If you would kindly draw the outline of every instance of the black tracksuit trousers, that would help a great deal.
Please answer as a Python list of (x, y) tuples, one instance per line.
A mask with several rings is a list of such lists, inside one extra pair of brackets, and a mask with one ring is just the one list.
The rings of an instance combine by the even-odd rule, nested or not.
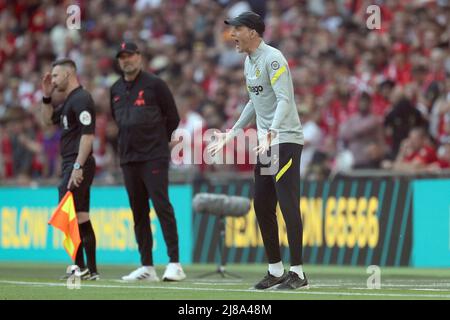
[(147, 266), (153, 265), (153, 258), (152, 254), (153, 238), (150, 223), (150, 214), (149, 198), (151, 199), (162, 229), (164, 239), (166, 243), (170, 262), (179, 262), (178, 236), (175, 216), (173, 208), (169, 200), (168, 193), (168, 163), (164, 162), (144, 161), (124, 164), (121, 166), (123, 172), (125, 184), (134, 218), (134, 230), (141, 258), (142, 265)]
[(270, 175), (261, 174), (261, 167), (268, 167), (268, 165), (261, 164), (259, 157), (255, 170), (255, 183), (254, 206), (257, 219), (261, 232), (267, 257), (270, 264), (279, 262), (281, 259), (277, 220), (276, 213), (276, 206), (278, 201), (286, 226), (290, 253), (291, 265), (299, 265), (303, 264), (302, 258), (303, 234), (303, 229), (300, 211), (300, 164), (302, 145), (290, 143), (283, 143), (271, 148), (271, 159), (277, 161), (278, 165), (278, 169), (274, 174)]

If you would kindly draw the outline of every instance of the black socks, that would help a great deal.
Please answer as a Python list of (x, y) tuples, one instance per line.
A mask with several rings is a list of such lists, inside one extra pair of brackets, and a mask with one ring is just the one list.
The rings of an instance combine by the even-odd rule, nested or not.
[(79, 249), (85, 248), (84, 249), (87, 259), (87, 267), (91, 273), (97, 272), (96, 259), (96, 239), (94, 231), (90, 220), (86, 221), (86, 222), (79, 224), (79, 229), (80, 233), (81, 243), (77, 253), (76, 260), (76, 264), (82, 268), (77, 262), (81, 263), (84, 267), (83, 251)]
[[(83, 250), (83, 243), (82, 240), (78, 248), (75, 260), (75, 263), (81, 270), (85, 268), (85, 264)], [(81, 239), (81, 234), (80, 237)]]

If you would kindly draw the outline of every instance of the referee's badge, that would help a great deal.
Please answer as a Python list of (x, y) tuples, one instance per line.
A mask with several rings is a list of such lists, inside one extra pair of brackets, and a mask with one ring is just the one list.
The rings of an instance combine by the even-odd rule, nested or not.
[(86, 126), (91, 124), (92, 120), (92, 118), (89, 112), (88, 111), (84, 111), (80, 113), (79, 119), (81, 123), (82, 124)]
[(280, 65), (277, 61), (273, 61), (271, 64), (272, 69), (274, 70), (278, 70), (280, 67)]

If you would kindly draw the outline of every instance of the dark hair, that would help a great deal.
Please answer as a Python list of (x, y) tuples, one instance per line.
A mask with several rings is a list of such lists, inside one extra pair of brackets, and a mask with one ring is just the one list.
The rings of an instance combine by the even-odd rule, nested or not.
[(69, 66), (75, 70), (76, 72), (77, 68), (75, 63), (72, 59), (66, 58), (62, 58), (57, 60), (52, 63), (52, 67), (59, 66), (59, 65), (64, 66)]
[(361, 93), (360, 99), (364, 99), (369, 101), (370, 102), (372, 98), (370, 94), (367, 92), (365, 91)]

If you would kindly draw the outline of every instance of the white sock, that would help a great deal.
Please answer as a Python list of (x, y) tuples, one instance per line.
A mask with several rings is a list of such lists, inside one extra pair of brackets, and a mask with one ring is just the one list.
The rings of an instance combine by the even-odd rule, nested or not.
[(274, 264), (269, 264), (269, 273), (273, 276), (277, 277), (281, 277), (284, 273), (284, 267), (282, 261), (279, 262)]
[(302, 279), (304, 279), (304, 275), (302, 265), (295, 265), (297, 266), (292, 266), (290, 267), (290, 271), (294, 272)]
[(170, 263), (169, 262), (168, 267), (172, 267), (172, 266), (177, 268), (181, 268), (181, 267), (180, 263)]
[(155, 270), (154, 266), (144, 266), (142, 267), (146, 268), (147, 271), (154, 271)]

